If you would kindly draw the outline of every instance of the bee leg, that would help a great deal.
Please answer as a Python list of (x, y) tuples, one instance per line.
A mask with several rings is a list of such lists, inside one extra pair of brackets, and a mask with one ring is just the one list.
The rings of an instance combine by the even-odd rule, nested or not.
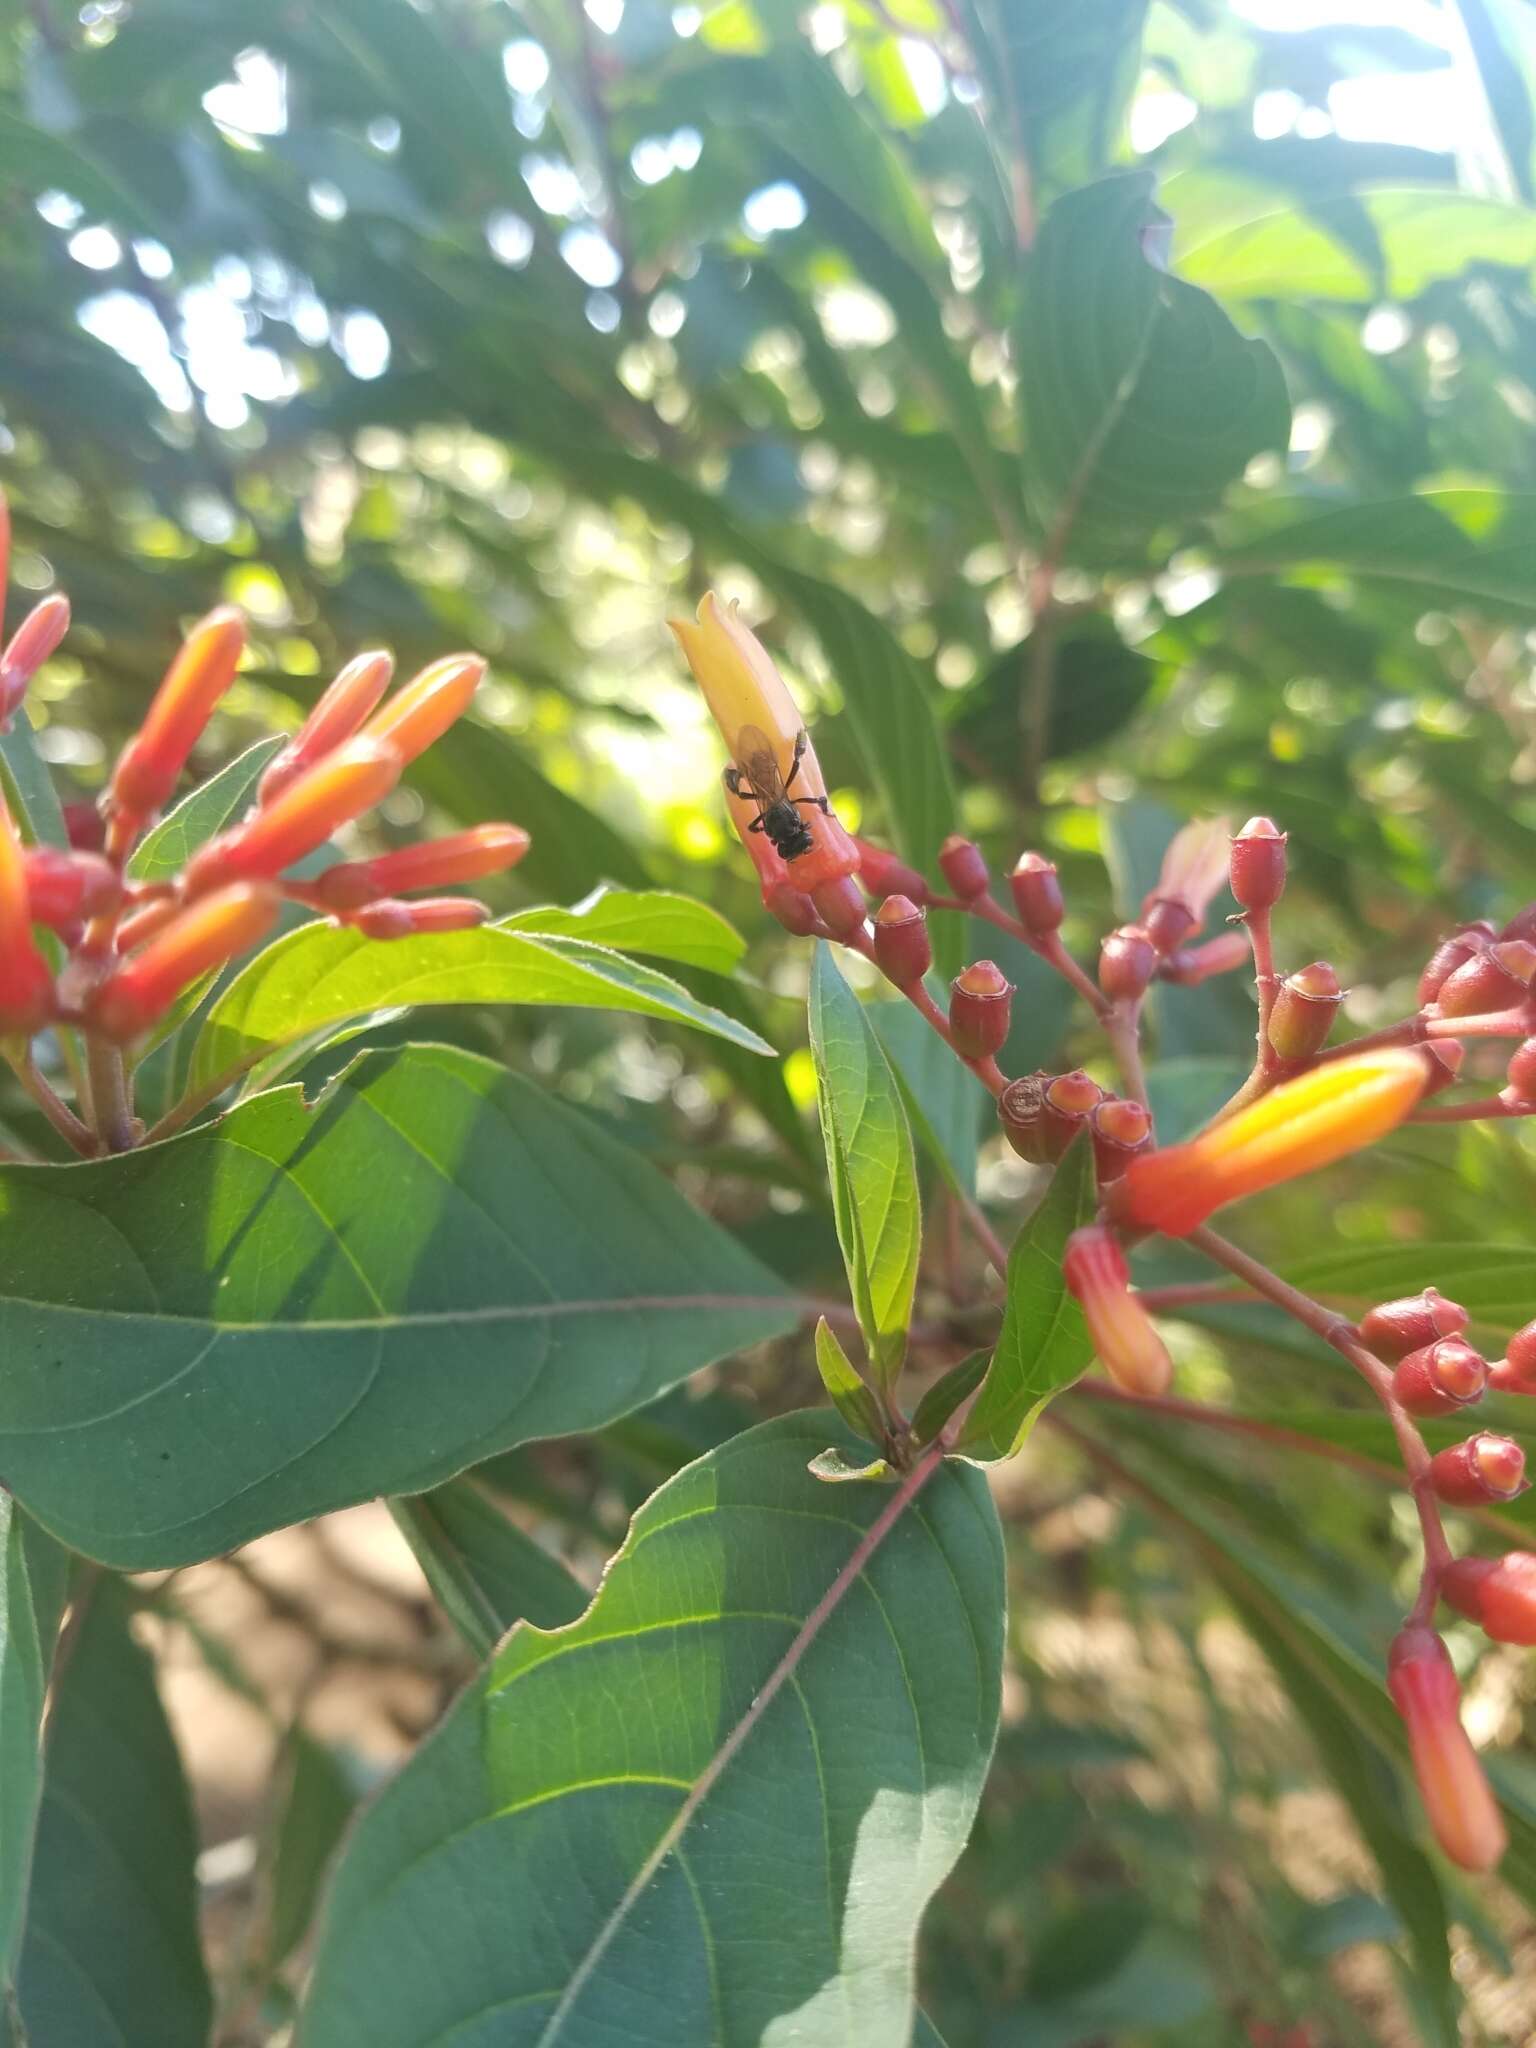
[(760, 813), (749, 824), (747, 829), (751, 833), (762, 833), (765, 828), (764, 819)]
[(785, 787), (786, 791), (790, 788), (800, 771), (804, 754), (808, 745), (808, 734), (803, 728), (798, 734), (795, 740), (791, 765), (785, 779)]
[(742, 770), (734, 764), (724, 769), (722, 778), (727, 789), (733, 796), (745, 797), (749, 792), (742, 787)]
[(792, 799), (793, 803), (819, 808), (825, 816), (831, 816), (829, 799), (824, 796), (808, 796)]

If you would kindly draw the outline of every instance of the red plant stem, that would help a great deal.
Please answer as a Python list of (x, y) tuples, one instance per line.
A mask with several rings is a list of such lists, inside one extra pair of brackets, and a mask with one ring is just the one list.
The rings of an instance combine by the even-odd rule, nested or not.
[(1150, 1103), (1140, 1049), (1139, 1024), (1141, 1000), (1115, 1002), (1104, 1021), (1107, 1037), (1124, 1082), (1126, 1094), (1150, 1111)]
[(1056, 933), (1041, 937), (1033, 933), (989, 894), (968, 900), (950, 896), (935, 895), (928, 898), (928, 908), (959, 911), (976, 917), (1015, 937), (1062, 976), (1090, 1005), (1101, 1022), (1108, 1019), (1112, 1006), (1085, 971), (1068, 952)]
[(1413, 1112), (1408, 1121), (1415, 1124), (1468, 1122), (1492, 1119), (1509, 1119), (1536, 1115), (1536, 1103), (1506, 1102), (1502, 1096), (1493, 1096), (1454, 1104), (1430, 1106)]
[(1434, 1614), (1440, 1579), (1451, 1558), (1430, 1476), (1430, 1455), (1416, 1426), (1396, 1398), (1391, 1370), (1362, 1343), (1353, 1324), (1284, 1281), (1261, 1262), (1204, 1226), (1190, 1233), (1185, 1241), (1230, 1271), (1337, 1350), (1366, 1381), (1386, 1412), (1399, 1446), (1423, 1536), (1424, 1558), (1418, 1595), (1408, 1618), (1409, 1625), (1427, 1624)]
[(7, 1053), (6, 1057), (26, 1092), (56, 1131), (75, 1152), (85, 1157), (95, 1156), (99, 1148), (91, 1131), (57, 1094), (39, 1070), (29, 1046), (23, 1055)]
[(1253, 1297), (1248, 1289), (1227, 1286), (1220, 1282), (1202, 1281), (1172, 1284), (1136, 1290), (1137, 1298), (1150, 1313), (1170, 1313), (1183, 1306), (1251, 1303)]
[(948, 1020), (921, 983), (912, 983), (901, 989), (902, 993), (972, 1072), (976, 1074), (995, 1097), (1000, 1096), (1009, 1083), (992, 1055), (978, 1060), (969, 1058), (955, 1050), (952, 1030)]
[(1245, 911), (1242, 919), (1248, 935), (1253, 957), (1258, 1006), (1258, 1066), (1267, 1071), (1274, 1060), (1268, 1037), (1268, 1026), (1279, 985), (1274, 965), (1271, 912), (1268, 906)]

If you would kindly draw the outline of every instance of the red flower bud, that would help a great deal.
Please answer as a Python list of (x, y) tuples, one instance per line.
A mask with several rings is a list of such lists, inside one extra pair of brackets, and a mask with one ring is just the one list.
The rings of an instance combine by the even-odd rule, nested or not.
[(531, 840), (522, 828), (509, 824), (486, 824), (438, 839), (420, 842), (370, 860), (337, 864), (310, 884), (315, 900), (329, 910), (348, 910), (410, 890), (442, 887), (476, 879), (512, 867), (525, 856)]
[(987, 864), (979, 848), (972, 842), (959, 835), (951, 834), (944, 840), (939, 850), (939, 865), (954, 894), (965, 901), (970, 901), (986, 893), (989, 881)]
[(370, 939), (392, 940), (418, 934), (443, 933), (471, 928), (482, 924), (490, 914), (487, 905), (461, 895), (413, 900), (385, 899), (373, 902), (349, 914), (344, 921)]
[(1536, 1318), (1514, 1333), (1506, 1348), (1507, 1360), (1521, 1378), (1536, 1384)]
[(1516, 1049), (1509, 1061), (1507, 1071), (1508, 1090), (1517, 1102), (1536, 1102), (1536, 1037), (1525, 1039)]
[(793, 935), (801, 938), (815, 935), (826, 936), (826, 929), (810, 898), (784, 879), (764, 880), (761, 891), (762, 902), (771, 916)]
[(119, 873), (101, 855), (37, 846), (25, 849), (24, 866), (31, 918), (58, 931), (86, 917), (114, 909), (122, 898), (123, 886)]
[(1132, 1159), (1150, 1148), (1152, 1141), (1152, 1120), (1149, 1113), (1139, 1102), (1107, 1097), (1090, 1112), (1089, 1120), (1097, 1179), (1101, 1187), (1122, 1175)]
[(105, 800), (110, 811), (135, 820), (147, 819), (161, 808), (174, 789), (189, 756), (217, 701), (232, 683), (245, 642), (244, 621), (233, 608), (220, 608), (207, 615), (188, 635), (166, 673), (138, 731), (119, 757)]
[(1413, 1415), (1427, 1417), (1447, 1415), (1480, 1399), (1488, 1383), (1488, 1366), (1481, 1354), (1459, 1337), (1451, 1337), (1409, 1352), (1398, 1364), (1393, 1375), (1394, 1393), (1401, 1406)]
[(1463, 1442), (1440, 1451), (1430, 1461), (1430, 1478), (1437, 1496), (1450, 1505), (1470, 1507), (1511, 1500), (1527, 1489), (1524, 1453), (1512, 1439), (1488, 1432), (1480, 1432)]
[(906, 864), (895, 854), (856, 835), (851, 835), (858, 854), (859, 874), (870, 893), (881, 896), (901, 896), (916, 905), (925, 904), (931, 892), (926, 877)]
[(1010, 875), (1010, 887), (1019, 920), (1031, 935), (1042, 938), (1059, 929), (1064, 917), (1064, 901), (1057, 866), (1037, 852), (1026, 851), (1020, 857)]
[(1284, 1060), (1305, 1060), (1320, 1050), (1326, 1041), (1344, 998), (1335, 970), (1326, 961), (1317, 961), (1283, 979), (1267, 1023), (1269, 1042), (1276, 1054)]
[(337, 673), (296, 735), (269, 764), (258, 785), (258, 805), (270, 804), (296, 777), (355, 734), (379, 704), (393, 673), (393, 658), (387, 651), (377, 650), (358, 654)]
[(1500, 1011), (1520, 1003), (1526, 998), (1532, 973), (1536, 971), (1536, 946), (1526, 941), (1502, 941), (1456, 968), (1442, 984), (1437, 999), (1439, 1013), (1446, 1017), (1465, 1016)]
[(1466, 1047), (1461, 1040), (1436, 1038), (1425, 1042), (1421, 1049), (1428, 1059), (1430, 1071), (1425, 1090), (1425, 1098), (1438, 1094), (1457, 1080), (1466, 1057)]
[(1158, 964), (1158, 949), (1146, 930), (1138, 925), (1126, 925), (1108, 934), (1102, 942), (1098, 973), (1100, 987), (1112, 1000), (1133, 1001), (1144, 995)]
[[(1498, 936), (1506, 940), (1523, 940), (1536, 942), (1536, 902), (1526, 905), (1510, 919)], [(1492, 936), (1491, 925), (1489, 931)]]
[(1522, 1375), (1508, 1358), (1492, 1361), (1489, 1366), (1488, 1383), (1491, 1389), (1500, 1394), (1519, 1397), (1536, 1397), (1536, 1380)]
[(1468, 1556), (1454, 1560), (1441, 1579), (1441, 1592), (1448, 1604), (1465, 1617), (1477, 1623), (1492, 1640), (1527, 1646), (1536, 1645), (1536, 1553), (1512, 1552), (1495, 1559)]
[(1358, 1324), (1359, 1338), (1377, 1357), (1390, 1363), (1443, 1339), (1459, 1336), (1466, 1328), (1470, 1318), (1465, 1308), (1443, 1296), (1431, 1285), (1416, 1296), (1396, 1299), (1373, 1307)]
[(374, 806), (393, 788), (401, 773), (401, 762), (391, 746), (365, 735), (342, 744), (301, 775), (272, 802), (250, 814), (242, 823), (215, 837), (195, 853), (184, 871), (183, 891), (190, 896), (236, 881), (271, 878), (322, 844), (332, 832)]
[(1071, 1233), (1061, 1267), (1066, 1285), (1081, 1306), (1094, 1349), (1112, 1380), (1128, 1393), (1156, 1397), (1166, 1391), (1172, 1377), (1172, 1361), (1140, 1301), (1130, 1292), (1126, 1260), (1112, 1233), (1102, 1225), (1090, 1225)]
[(83, 801), (71, 801), (61, 807), (66, 834), (70, 847), (79, 851), (100, 851), (105, 844), (105, 825), (95, 804)]
[(932, 963), (932, 949), (924, 913), (917, 903), (902, 894), (893, 894), (878, 907), (873, 923), (873, 943), (876, 962), (889, 980), (899, 988), (907, 988), (921, 981)]
[(0, 1037), (33, 1035), (49, 1020), (53, 1006), (53, 982), (47, 963), (34, 941), (24, 853), (4, 802), (0, 798)]
[(1143, 909), (1141, 925), (1159, 955), (1165, 957), (1174, 952), (1191, 933), (1197, 929), (1200, 920), (1185, 900), (1169, 897), (1152, 897)]
[(1232, 895), (1245, 910), (1258, 910), (1270, 908), (1279, 900), (1285, 888), (1287, 867), (1286, 836), (1267, 816), (1258, 816), (1249, 820), (1231, 841), (1229, 878)]
[(94, 990), (86, 1005), (86, 1026), (114, 1041), (123, 1042), (138, 1037), (169, 1007), (181, 991), (261, 938), (276, 919), (281, 900), (279, 892), (270, 885), (244, 883), (209, 894), (181, 911), (138, 952), (124, 959)]
[(980, 1060), (996, 1054), (1005, 1044), (1010, 1028), (1013, 987), (993, 961), (981, 960), (966, 969), (952, 982), (949, 1017), (954, 1046), (966, 1058)]
[(460, 654), (436, 660), (384, 702), (361, 729), (363, 736), (389, 744), (403, 764), (410, 762), (432, 745), (467, 709), (485, 673), (486, 663), (474, 655)]
[(1048, 1163), (1061, 1154), (1053, 1148), (1052, 1137), (1046, 1126), (1044, 1096), (1049, 1077), (1041, 1070), (1009, 1083), (997, 1100), (997, 1110), (1004, 1137), (1017, 1155), (1032, 1164)]
[(1217, 975), (1233, 971), (1244, 966), (1249, 958), (1249, 941), (1242, 931), (1227, 931), (1216, 935), (1196, 947), (1177, 951), (1166, 959), (1159, 971), (1159, 979), (1181, 986), (1195, 986)]
[[(810, 900), (828, 930), (836, 937), (843, 940), (851, 939), (862, 930), (866, 919), (866, 904), (862, 891), (849, 873), (830, 875), (809, 890)], [(812, 853), (802, 857), (808, 860), (814, 857), (814, 848)]]
[(31, 678), (62, 641), (70, 621), (70, 604), (64, 595), (56, 593), (45, 598), (27, 615), (0, 655), (0, 728), (4, 725), (22, 701)]
[(1388, 1689), (1407, 1730), (1415, 1774), (1427, 1817), (1442, 1851), (1460, 1867), (1474, 1871), (1492, 1870), (1502, 1858), (1507, 1839), (1504, 1823), (1480, 1763), (1460, 1721), (1459, 1689), (1450, 1658), (1440, 1638), (1427, 1627), (1408, 1627), (1395, 1638), (1388, 1656)]
[(1059, 1158), (1086, 1123), (1093, 1110), (1104, 1097), (1105, 1090), (1082, 1070), (1078, 1069), (1050, 1080), (1045, 1087), (1043, 1106), (1043, 1121), (1051, 1159)]
[(1454, 972), (1486, 951), (1486, 941), (1480, 934), (1462, 931), (1451, 935), (1440, 941), (1422, 971), (1417, 989), (1418, 1001), (1421, 1008), (1436, 1001), (1445, 983)]

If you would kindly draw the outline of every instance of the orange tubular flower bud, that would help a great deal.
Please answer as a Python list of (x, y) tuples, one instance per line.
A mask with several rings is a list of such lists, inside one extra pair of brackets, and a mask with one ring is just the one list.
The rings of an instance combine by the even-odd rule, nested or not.
[(111, 812), (139, 820), (157, 813), (173, 791), (188, 758), (218, 700), (232, 683), (245, 642), (244, 623), (239, 612), (227, 607), (212, 611), (191, 631), (170, 666), (139, 729), (118, 760), (106, 796)]
[(345, 743), (313, 766), (268, 805), (200, 848), (188, 863), (184, 875), (184, 893), (190, 897), (239, 880), (269, 879), (322, 844), (333, 831), (375, 806), (397, 783), (403, 763), (392, 747), (374, 738), (362, 737)]
[(1460, 1720), (1459, 1685), (1442, 1639), (1427, 1627), (1407, 1627), (1394, 1640), (1388, 1656), (1388, 1690), (1407, 1730), (1415, 1775), (1428, 1820), (1441, 1849), (1458, 1867), (1477, 1872), (1491, 1871), (1502, 1858), (1507, 1839), (1504, 1823), (1485, 1775)]
[(965, 901), (971, 901), (986, 893), (989, 881), (989, 872), (985, 858), (975, 843), (958, 834), (950, 834), (941, 844), (938, 856), (939, 866), (955, 895)]
[(860, 876), (872, 895), (904, 897), (916, 905), (925, 904), (931, 892), (926, 878), (891, 852), (852, 834), (858, 854)]
[(1095, 1351), (1112, 1380), (1125, 1391), (1145, 1397), (1164, 1394), (1172, 1378), (1172, 1362), (1147, 1313), (1129, 1289), (1129, 1271), (1123, 1253), (1110, 1231), (1101, 1225), (1089, 1225), (1074, 1232), (1068, 1241), (1061, 1269), (1068, 1288), (1080, 1304)]
[(455, 896), (408, 901), (387, 899), (366, 905), (348, 917), (346, 922), (371, 939), (391, 940), (419, 934), (452, 932), (481, 925), (490, 914), (487, 906), (471, 898)]
[(1268, 1022), (1268, 1036), (1271, 1047), (1282, 1060), (1308, 1059), (1324, 1046), (1345, 996), (1332, 965), (1318, 960), (1286, 977), (1280, 985)]
[(1059, 929), (1064, 919), (1064, 898), (1056, 865), (1037, 852), (1027, 851), (1021, 855), (1010, 876), (1010, 886), (1019, 920), (1033, 936), (1043, 938)]
[(808, 893), (858, 871), (860, 850), (831, 811), (823, 777), (801, 715), (766, 649), (738, 618), (734, 604), (722, 607), (711, 591), (701, 600), (696, 621), (669, 621), (732, 759), (723, 776), (733, 825), (757, 868), (764, 891), (782, 882)]
[(1408, 1353), (1397, 1366), (1393, 1376), (1394, 1393), (1402, 1407), (1415, 1416), (1433, 1417), (1450, 1414), (1481, 1399), (1488, 1383), (1488, 1362), (1461, 1338), (1447, 1338)]
[(1438, 1497), (1452, 1506), (1473, 1507), (1511, 1500), (1527, 1490), (1524, 1452), (1512, 1439), (1482, 1431), (1463, 1442), (1440, 1451), (1430, 1460), (1430, 1479)]
[(86, 1007), (86, 1027), (118, 1042), (129, 1041), (148, 1029), (186, 987), (262, 938), (275, 920), (282, 900), (277, 889), (269, 885), (241, 884), (208, 895), (179, 913), (139, 952), (123, 960), (95, 989)]
[(346, 911), (411, 890), (454, 885), (508, 869), (523, 858), (531, 842), (527, 832), (512, 824), (487, 824), (435, 840), (421, 842), (370, 860), (337, 864), (323, 873), (310, 886), (315, 900), (329, 910)]
[(1159, 978), (1179, 986), (1196, 986), (1217, 975), (1234, 971), (1246, 965), (1250, 956), (1249, 941), (1242, 931), (1228, 931), (1219, 934), (1192, 948), (1182, 949), (1170, 955), (1159, 970)]
[(1255, 816), (1230, 841), (1229, 883), (1233, 897), (1245, 911), (1272, 908), (1284, 892), (1287, 871), (1286, 836), (1267, 816)]
[(1152, 1143), (1152, 1118), (1140, 1103), (1131, 1100), (1105, 1099), (1091, 1112), (1089, 1120), (1098, 1183), (1101, 1187), (1119, 1178), (1134, 1158), (1147, 1150)]
[(404, 764), (415, 759), (436, 741), (466, 711), (484, 675), (486, 663), (477, 656), (462, 654), (442, 658), (430, 665), (383, 703), (362, 728), (363, 736), (389, 744)]
[(1526, 1646), (1536, 1645), (1536, 1553), (1512, 1552), (1496, 1559), (1465, 1557), (1453, 1561), (1442, 1577), (1440, 1590), (1446, 1602), (1464, 1616), (1477, 1623), (1492, 1640)]
[(873, 923), (873, 942), (876, 961), (884, 974), (897, 988), (905, 988), (921, 981), (932, 963), (932, 950), (923, 909), (905, 895), (895, 894), (887, 898), (878, 908)]
[(1419, 1053), (1392, 1048), (1327, 1063), (1279, 1087), (1187, 1143), (1156, 1151), (1134, 1162), (1110, 1193), (1110, 1205), (1120, 1223), (1175, 1236), (1187, 1235), (1223, 1205), (1325, 1166), (1374, 1142), (1406, 1118), (1424, 1091), (1430, 1070)]
[(1470, 1322), (1467, 1309), (1441, 1295), (1434, 1287), (1426, 1287), (1419, 1295), (1397, 1299), (1373, 1307), (1357, 1326), (1361, 1340), (1377, 1357), (1391, 1363), (1440, 1340), (1460, 1336)]
[(53, 1004), (53, 983), (48, 966), (33, 937), (31, 910), (23, 850), (5, 805), (0, 799), (0, 1036), (31, 1036), (49, 1020)]
[(31, 919), (58, 931), (81, 919), (114, 909), (121, 900), (124, 888), (119, 873), (100, 855), (39, 846), (26, 849), (23, 859)]
[(360, 653), (342, 668), (320, 698), (302, 728), (266, 768), (258, 786), (258, 805), (268, 805), (299, 775), (339, 745), (353, 737), (381, 701), (393, 671), (393, 657), (385, 650)]
[(995, 1055), (1005, 1044), (1010, 1028), (1013, 987), (993, 961), (981, 960), (964, 970), (951, 984), (949, 1019), (954, 1047), (967, 1059), (983, 1059)]
[(0, 656), (0, 725), (4, 724), (19, 706), (34, 672), (52, 655), (62, 640), (70, 622), (70, 606), (67, 597), (56, 593), (42, 600), (22, 622)]

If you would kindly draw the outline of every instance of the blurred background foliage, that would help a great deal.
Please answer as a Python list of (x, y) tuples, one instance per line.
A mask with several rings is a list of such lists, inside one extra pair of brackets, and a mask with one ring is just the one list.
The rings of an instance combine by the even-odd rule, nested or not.
[[(800, 690), (844, 818), (923, 863), (957, 823), (1003, 862), (1035, 843), (1061, 862), (1079, 947), (1137, 906), (1181, 817), (1270, 811), (1292, 830), (1285, 964), (1333, 956), (1361, 1028), (1400, 1013), (1432, 939), (1450, 920), (1515, 909), (1536, 877), (1536, 11), (1520, 0), (695, 0), (340, 0), (253, 8), (244, 0), (17, 0), (0, 14), (0, 452), (22, 594), (67, 588), (77, 626), (31, 696), (44, 753), (90, 796), (189, 618), (225, 596), (249, 611), (255, 655), (207, 739), (206, 765), (304, 712), (340, 659), (384, 641), (408, 664), (466, 644), (493, 662), (476, 711), (386, 807), (388, 828), (513, 816), (536, 840), (506, 899), (575, 902), (602, 881), (690, 890), (749, 935), (752, 982), (707, 986), (783, 1047), (781, 1064), (599, 1017), (430, 1018), (591, 1107), (810, 1293), (836, 1292), (838, 1259), (807, 1108), (803, 951), (766, 923), (717, 801), (718, 754), (662, 623), (712, 583), (743, 602)], [(1259, 1314), (1214, 1313), (1180, 1331), (1185, 1390), (1328, 1446), (1328, 1463), (1246, 1433), (1172, 1428), (1081, 1394), (1001, 1488), (1016, 1538), (1008, 1726), (976, 1841), (931, 1921), (925, 1993), (950, 2046), (1518, 2041), (1532, 2039), (1536, 1825), (1517, 1838), (1508, 1887), (1474, 1899), (1428, 1858), (1394, 1777), (1375, 1677), (1412, 1551), (1377, 1427), (1330, 1362)], [(1326, 1238), (1311, 1194), (1271, 1200), (1251, 1227), (1276, 1261), (1360, 1302), (1429, 1279), (1469, 1302), (1490, 1345), (1529, 1314), (1535, 1157), (1516, 1131), (1411, 1134), (1331, 1188)], [(807, 1345), (794, 1343), (593, 1442), (505, 1459), (483, 1477), (552, 1543), (590, 1566), (660, 1475), (757, 1412), (816, 1397)], [(1165, 1134), (1218, 1102), (1252, 1036), (1247, 992), (1220, 985), (1156, 1005), (1154, 1085)], [(949, 1177), (1009, 1218), (1027, 1182), (984, 1131), (979, 1104), (888, 1010), (880, 1023)], [(1497, 1650), (1472, 1674), (1472, 1729), (1536, 1813), (1530, 1670)], [(215, 1929), (244, 1912), (240, 1857), (216, 1862), (221, 1828), (312, 1886), (317, 1847), (204, 1788)], [(1025, 957), (1011, 1071), (1096, 1051)], [(926, 1288), (939, 1364), (962, 1338), (946, 1179), (933, 1172)], [(238, 1694), (235, 1652), (160, 1589), (153, 1600)], [(283, 1991), (275, 1965), (228, 2040), (279, 2038)], [(344, 1815), (331, 1748), (298, 1754)]]

